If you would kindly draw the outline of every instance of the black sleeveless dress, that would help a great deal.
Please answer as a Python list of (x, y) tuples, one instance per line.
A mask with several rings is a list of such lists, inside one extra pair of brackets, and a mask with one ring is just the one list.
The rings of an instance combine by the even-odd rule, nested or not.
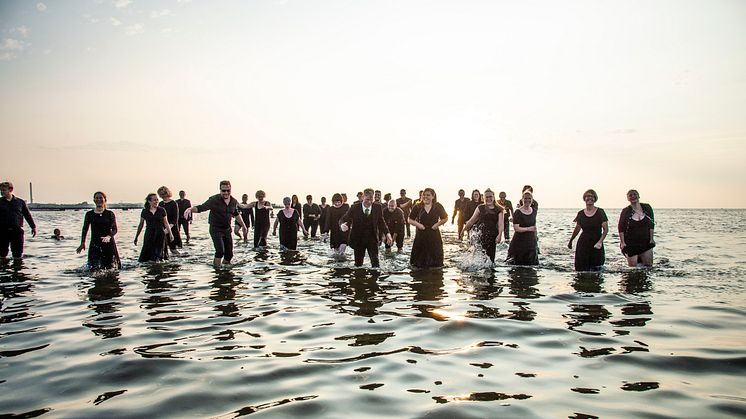
[(255, 207), (254, 228), (254, 247), (262, 246), (266, 247), (266, 240), (270, 227), (270, 209), (266, 207), (259, 207), (258, 200)]
[(164, 231), (163, 218), (167, 216), (165, 209), (159, 206), (153, 214), (148, 208), (142, 209), (141, 216), (145, 221), (145, 231), (143, 239), (141, 252), (139, 258), (139, 262), (157, 262), (168, 259), (166, 240), (166, 235)]
[(280, 245), (289, 250), (297, 250), (297, 235), (299, 214), (297, 210), (293, 210), (293, 215), (289, 218), (285, 216), (284, 210), (280, 210), (277, 215), (277, 218), (279, 222), (279, 235)]

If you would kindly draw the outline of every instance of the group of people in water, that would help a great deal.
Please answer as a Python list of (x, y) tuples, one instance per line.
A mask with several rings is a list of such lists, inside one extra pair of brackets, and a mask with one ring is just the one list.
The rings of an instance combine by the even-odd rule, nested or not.
[[(251, 203), (245, 193), (240, 203), (232, 196), (231, 183), (225, 180), (219, 183), (219, 193), (210, 197), (202, 204), (192, 206), (184, 191), (179, 192), (180, 199), (173, 201), (171, 190), (164, 186), (147, 195), (134, 240), (135, 246), (144, 228), (139, 262), (161, 261), (178, 254), (182, 244), (181, 232), (185, 232), (185, 243), (190, 241), (189, 227), (194, 213), (209, 211), (208, 224), (214, 250), (213, 266), (229, 265), (233, 258), (234, 234), (248, 242), (248, 230), (253, 227), (254, 248), (265, 248), (273, 216), (272, 235), (279, 233), (280, 250), (297, 250), (298, 232), (315, 237), (318, 231), (327, 239), (335, 257), (344, 258), (347, 246), (353, 249), (355, 266), (362, 266), (366, 252), (373, 268), (379, 267), (379, 250), (381, 243), (389, 252), (395, 244), (398, 252), (402, 251), (404, 238), (411, 236), (410, 225), (416, 230), (410, 253), (411, 269), (441, 268), (444, 264), (443, 245), (440, 227), (448, 221), (448, 214), (432, 188), (423, 189), (416, 200), (408, 198), (403, 188), (397, 200), (387, 194), (381, 199), (381, 192), (368, 188), (357, 194), (357, 200), (350, 205), (344, 193), (333, 193), (330, 206), (323, 197), (319, 206), (309, 194), (301, 207), (296, 195), (283, 198), (283, 207), (276, 215), (264, 192), (259, 190)], [(503, 191), (497, 196), (490, 188), (484, 191), (474, 190), (468, 199), (460, 189), (450, 223), (457, 221), (459, 241), (466, 234), (494, 265), (497, 244), (509, 241), (506, 263), (513, 265), (539, 265), (539, 253), (536, 220), (539, 207), (530, 185), (525, 185), (515, 209)], [(590, 188), (582, 194), (585, 206), (574, 218), (575, 227), (568, 242), (570, 250), (579, 233), (575, 248), (575, 271), (599, 271), (605, 263), (604, 241), (608, 233), (608, 219), (603, 209), (596, 207), (598, 194)], [(652, 207), (639, 201), (639, 192), (631, 190), (626, 194), (630, 205), (622, 210), (618, 226), (621, 250), (630, 266), (652, 266), (655, 222)], [(89, 228), (92, 234), (88, 243), (88, 264), (93, 269), (108, 269), (122, 267), (115, 240), (117, 229), (115, 213), (107, 209), (107, 195), (99, 191), (92, 196), (96, 207), (85, 214), (78, 253), (84, 251)], [(23, 256), (24, 218), (36, 236), (36, 226), (25, 202), (12, 194), (13, 183), (4, 182), (0, 184), (0, 257), (7, 257), (10, 245), (14, 259)], [(509, 238), (512, 223), (513, 239)]]

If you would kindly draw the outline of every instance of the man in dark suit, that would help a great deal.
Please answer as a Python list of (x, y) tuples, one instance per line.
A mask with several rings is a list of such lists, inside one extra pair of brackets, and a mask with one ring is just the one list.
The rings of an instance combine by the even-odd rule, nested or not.
[(353, 204), (348, 211), (340, 220), (340, 229), (344, 232), (351, 230), (349, 237), (349, 246), (354, 248), (355, 266), (362, 266), (366, 250), (371, 261), (371, 266), (375, 268), (379, 267), (378, 249), (380, 237), (385, 234), (386, 244), (391, 245), (392, 239), (383, 216), (383, 208), (381, 204), (374, 203), (374, 189), (368, 188), (363, 191), (363, 198), (361, 202)]

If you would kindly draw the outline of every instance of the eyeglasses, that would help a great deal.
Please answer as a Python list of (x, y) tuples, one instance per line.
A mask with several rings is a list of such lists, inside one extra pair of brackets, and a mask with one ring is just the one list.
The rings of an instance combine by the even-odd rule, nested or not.
[(231, 189), (221, 189), (220, 192), (223, 193), (227, 193), (231, 192)]

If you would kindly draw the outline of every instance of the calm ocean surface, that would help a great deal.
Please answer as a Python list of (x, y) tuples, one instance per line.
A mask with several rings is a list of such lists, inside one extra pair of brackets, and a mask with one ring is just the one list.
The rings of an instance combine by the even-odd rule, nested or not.
[[(440, 272), (410, 273), (408, 268), (409, 240), (405, 241), (405, 254), (383, 258), (381, 272), (353, 268), (349, 249), (347, 262), (332, 261), (327, 243), (300, 240), (298, 254), (280, 255), (276, 238), (271, 237), (268, 252), (256, 252), (248, 245), (237, 244), (235, 266), (221, 270), (211, 268), (212, 248), (205, 214), (195, 216), (192, 244), (179, 256), (164, 264), (140, 265), (136, 261), (139, 250), (132, 243), (140, 211), (117, 211), (120, 232), (117, 239), (124, 266), (121, 271), (92, 276), (84, 270), (86, 255), (76, 255), (84, 211), (34, 212), (40, 233), (34, 240), (27, 234), (26, 257), (19, 266), (5, 262), (0, 269), (0, 417), (241, 417), (249, 414), (276, 417), (372, 418), (389, 417), (746, 417), (746, 210), (657, 210), (655, 268), (648, 270), (629, 270), (619, 252), (616, 228), (619, 210), (609, 210), (611, 233), (606, 241), (607, 269), (603, 274), (574, 274), (571, 252), (566, 246), (577, 210), (541, 209), (538, 220), (542, 264), (537, 269), (499, 266), (492, 272), (482, 269), (479, 255), (457, 240), (454, 225), (443, 228), (447, 266)], [(60, 243), (48, 239), (55, 226), (68, 238)], [(504, 259), (507, 246), (498, 246), (498, 259)]]

